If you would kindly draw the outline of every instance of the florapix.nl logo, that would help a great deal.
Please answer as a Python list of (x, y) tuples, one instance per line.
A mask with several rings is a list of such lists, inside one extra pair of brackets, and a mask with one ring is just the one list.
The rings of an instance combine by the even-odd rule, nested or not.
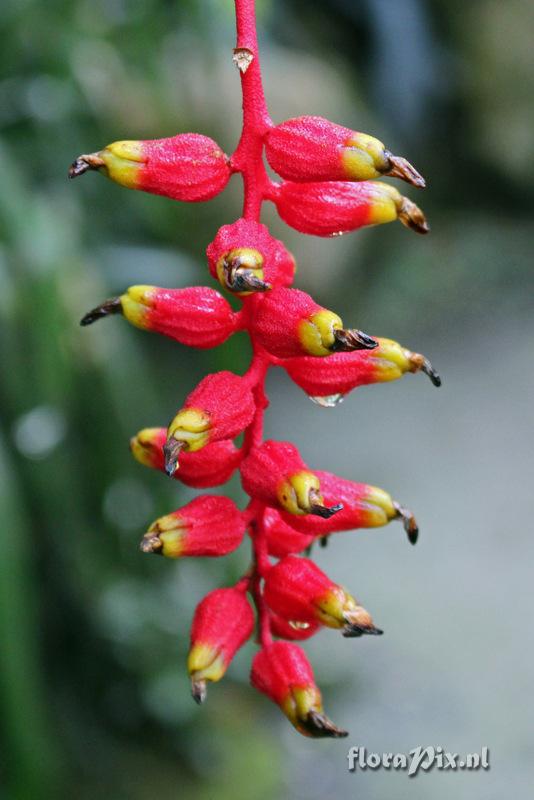
[(367, 752), (367, 748), (360, 746), (352, 746), (347, 753), (348, 770), (352, 772), (359, 770), (376, 770), (380, 769), (393, 770), (404, 772), (410, 777), (415, 777), (420, 771), (428, 772), (434, 769), (443, 771), (486, 770), (490, 768), (489, 759), (490, 755), (488, 746), (481, 747), (480, 752), (467, 753), (464, 757), (457, 753), (448, 751), (441, 746), (418, 746), (405, 753), (385, 753)]

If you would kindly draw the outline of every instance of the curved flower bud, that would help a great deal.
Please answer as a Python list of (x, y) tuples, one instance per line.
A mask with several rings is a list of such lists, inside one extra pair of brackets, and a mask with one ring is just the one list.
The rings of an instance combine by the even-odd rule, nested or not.
[(233, 223), (220, 228), (214, 240), (207, 248), (208, 264), (212, 276), (218, 280), (222, 286), (235, 294), (243, 297), (255, 292), (264, 292), (275, 286), (287, 286), (292, 283), (296, 267), (294, 258), (280, 241), (273, 238), (265, 225), (249, 220), (239, 219)]
[(191, 645), (188, 656), (187, 665), (191, 681), (193, 697), (198, 704), (205, 700), (207, 691), (206, 686), (207, 682), (217, 682), (223, 677), (235, 654), (250, 637), (254, 628), (254, 614), (244, 592), (236, 588), (221, 588), (208, 593), (197, 607), (194, 614), (191, 631)]
[(97, 170), (115, 182), (123, 186), (165, 196), (176, 200), (192, 202), (208, 200), (216, 196), (225, 188), (231, 174), (227, 156), (211, 138), (197, 133), (185, 133), (163, 139), (138, 141), (128, 140), (114, 142), (99, 152), (77, 157), (69, 171), (69, 177), (74, 178), (89, 170)]
[(287, 642), (278, 641), (264, 648), (257, 653), (253, 661), (251, 673), (251, 682), (254, 687), (278, 704), (283, 712), (299, 733), (310, 737), (343, 737), (349, 734), (334, 725), (324, 714), (321, 694), (315, 682), (312, 668), (303, 650), (297, 645)]
[(317, 515), (323, 518), (328, 518), (339, 511), (342, 506), (336, 503), (329, 507), (324, 504), (319, 480), (314, 472), (310, 471), (302, 459), (296, 447), (290, 443), (267, 440), (259, 448), (254, 448), (241, 465), (241, 475), (243, 488), (250, 496), (261, 500), (268, 505), (281, 507), (292, 515)]
[(226, 299), (212, 288), (199, 286), (181, 289), (166, 289), (153, 286), (140, 285), (130, 287), (123, 295), (106, 301), (85, 315), (81, 321), (81, 325), (85, 326), (111, 314), (121, 314), (131, 323), (139, 328), (159, 333), (186, 345), (203, 349), (213, 347), (223, 343), (239, 326), (240, 315), (233, 311)]
[(303, 641), (309, 639), (321, 630), (323, 626), (318, 622), (296, 622), (288, 621), (271, 611), (270, 616), (270, 629), (272, 634), (276, 637), (292, 641)]
[[(235, 446), (231, 440), (222, 440), (213, 443), (196, 452), (183, 452), (180, 456), (180, 467), (173, 476), (185, 485), (195, 488), (210, 488), (227, 482), (238, 466), (242, 457), (241, 450)], [(135, 459), (140, 463), (146, 466), (165, 471), (165, 462), (163, 448), (167, 439), (167, 428), (146, 428), (137, 433), (130, 441), (130, 449)]]
[(177, 511), (157, 519), (151, 526), (141, 541), (140, 548), (144, 553), (157, 553), (170, 558), (201, 556), (217, 557), (226, 555), (236, 549), (242, 541), (245, 530), (245, 522), (242, 514), (233, 501), (223, 496), (201, 495)]
[(267, 508), (263, 516), (262, 523), (262, 529), (265, 533), (267, 545), (268, 553), (273, 556), (281, 558), (289, 554), (302, 552), (312, 544), (315, 538), (315, 534), (297, 530), (285, 521), (277, 510), (273, 508)]
[(318, 116), (304, 116), (288, 120), (270, 130), (266, 140), (266, 156), (270, 165), (281, 177), (293, 181), (363, 181), (379, 177), (383, 175), (400, 178), (422, 189), (425, 185), (424, 179), (406, 159), (394, 156), (387, 150), (382, 142), (372, 136), (354, 131)]
[(424, 234), (430, 230), (423, 213), (413, 201), (403, 196), (391, 185), (378, 182), (359, 183), (337, 182), (305, 183), (283, 182), (273, 198), (280, 216), (290, 226), (303, 233), (325, 237), (338, 236), (365, 226), (387, 223), (398, 219), (406, 226), (418, 233)]
[(306, 535), (321, 538), (331, 533), (362, 528), (371, 528), (384, 526), (393, 520), (401, 520), (410, 543), (415, 544), (418, 538), (419, 529), (413, 513), (391, 497), (385, 490), (367, 484), (354, 482), (325, 471), (317, 471), (316, 473), (320, 481), (325, 503), (332, 502), (334, 498), (343, 505), (341, 511), (331, 520), (319, 520), (311, 517), (304, 520), (281, 511), (282, 521)]
[(383, 632), (374, 626), (371, 616), (344, 588), (336, 584), (312, 561), (306, 558), (290, 555), (278, 562), (268, 573), (265, 581), (264, 596), (267, 603), (273, 611), (288, 621), (299, 622), (319, 622), (328, 627), (342, 630), (345, 637), (357, 637), (367, 633), (377, 635)]
[(164, 446), (165, 468), (168, 475), (172, 475), (178, 467), (178, 458), (181, 451), (194, 452), (217, 440), (232, 439), (244, 430), (252, 421), (255, 411), (255, 404), (252, 392), (244, 379), (228, 371), (223, 371), (205, 377), (187, 398), (183, 407), (169, 424), (167, 441)]
[(349, 353), (337, 353), (319, 361), (311, 356), (288, 359), (283, 365), (291, 378), (298, 385), (313, 399), (323, 405), (333, 405), (351, 391), (360, 386), (396, 380), (409, 373), (425, 372), (435, 386), (441, 386), (441, 378), (425, 356), (412, 352), (393, 340), (378, 337), (374, 337), (378, 346), (371, 351), (361, 351)]
[(306, 354), (313, 356), (326, 356), (336, 351), (350, 351), (376, 348), (377, 342), (362, 331), (354, 329), (344, 329), (342, 320), (337, 314), (320, 306), (306, 293), (296, 289), (280, 288), (269, 292), (258, 306), (251, 318), (250, 329), (252, 335), (269, 353), (282, 358), (289, 358)]

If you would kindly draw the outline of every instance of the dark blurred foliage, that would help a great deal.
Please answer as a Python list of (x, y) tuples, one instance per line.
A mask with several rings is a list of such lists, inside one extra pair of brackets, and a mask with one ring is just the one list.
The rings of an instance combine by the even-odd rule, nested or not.
[[(202, 252), (219, 225), (239, 216), (240, 188), (236, 178), (226, 193), (209, 204), (187, 206), (121, 189), (93, 175), (69, 185), (65, 172), (72, 158), (119, 138), (153, 138), (191, 129), (206, 132), (230, 152), (239, 132), (239, 82), (228, 57), (235, 38), (230, 0), (4, 0), (0, 12), (0, 279), (1, 355), (0, 502), (2, 541), (0, 565), (0, 777), (8, 799), (110, 796), (119, 799), (275, 797), (282, 747), (269, 730), (258, 725), (258, 714), (269, 713), (246, 686), (249, 651), (239, 657), (224, 687), (212, 690), (208, 710), (200, 713), (190, 699), (183, 666), (191, 611), (206, 590), (234, 579), (247, 564), (245, 551), (220, 563), (178, 565), (140, 556), (136, 546), (147, 522), (181, 504), (191, 493), (130, 461), (128, 437), (144, 426), (165, 424), (200, 375), (222, 368), (244, 369), (249, 349), (241, 335), (215, 351), (200, 354), (130, 329), (117, 320), (81, 331), (78, 318), (99, 301), (137, 283), (178, 286), (207, 281)], [(441, 0), (263, 0), (259, 5), (267, 91), (273, 114), (336, 113), (336, 121), (374, 133), (414, 161), (430, 182), (422, 203), (435, 228), (431, 240), (421, 241), (396, 225), (333, 242), (306, 243), (267, 213), (276, 233), (288, 240), (302, 266), (298, 282), (365, 328), (416, 343), (429, 331), (487, 317), (498, 304), (524, 310), (532, 297), (529, 215), (533, 208), (532, 93), (534, 89), (533, 6), (520, 0), (464, 3)], [(308, 276), (303, 255), (318, 254)], [(313, 108), (301, 108), (302, 97), (313, 97)]]

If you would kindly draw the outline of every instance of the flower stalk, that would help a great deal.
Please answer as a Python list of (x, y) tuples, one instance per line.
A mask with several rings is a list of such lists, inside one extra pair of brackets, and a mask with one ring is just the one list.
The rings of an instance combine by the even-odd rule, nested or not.
[[(263, 440), (263, 420), (269, 401), (264, 387), (268, 369), (279, 365), (316, 402), (329, 408), (358, 386), (391, 381), (422, 370), (437, 387), (441, 380), (427, 358), (389, 339), (371, 336), (354, 326), (346, 327), (338, 315), (292, 287), (296, 260), (260, 221), (264, 201), (274, 202), (282, 219), (295, 229), (316, 236), (331, 236), (397, 219), (420, 234), (429, 230), (423, 211), (389, 184), (373, 180), (386, 175), (423, 189), (426, 182), (408, 160), (392, 154), (379, 139), (316, 117), (301, 117), (276, 126), (269, 117), (263, 89), (257, 38), (254, 0), (235, 0), (237, 39), (232, 58), (241, 78), (243, 118), (241, 138), (229, 158), (208, 136), (187, 132), (162, 140), (114, 142), (98, 152), (78, 157), (69, 169), (70, 178), (96, 170), (120, 185), (187, 202), (207, 201), (223, 191), (232, 173), (241, 175), (244, 193), (242, 218), (221, 227), (207, 250), (209, 272), (221, 287), (242, 302), (237, 313), (217, 290), (203, 285), (180, 290), (138, 285), (90, 310), (80, 321), (84, 327), (112, 314), (125, 317), (133, 326), (165, 335), (186, 346), (205, 348), (219, 345), (239, 329), (248, 332), (254, 355), (243, 377), (227, 371), (206, 376), (185, 398), (168, 427), (145, 428), (130, 440), (132, 453), (141, 464), (164, 472), (188, 486), (207, 488), (225, 483), (237, 469), (250, 500), (243, 512), (228, 498), (205, 494), (153, 522), (141, 541), (140, 550), (172, 558), (224, 556), (238, 547), (247, 531), (253, 548), (251, 566), (235, 586), (211, 591), (198, 606), (193, 621), (188, 667), (195, 701), (204, 702), (208, 683), (221, 681), (235, 653), (253, 635), (255, 606), (258, 650), (253, 662), (251, 683), (278, 704), (300, 734), (316, 737), (347, 735), (324, 715), (321, 695), (304, 652), (290, 640), (309, 638), (328, 626), (351, 638), (381, 633), (366, 610), (348, 592), (302, 555), (316, 540), (323, 544), (336, 532), (381, 526), (400, 519), (411, 543), (415, 543), (419, 530), (413, 514), (383, 490), (309, 467), (291, 442)], [(281, 180), (272, 180), (265, 169), (264, 153)]]

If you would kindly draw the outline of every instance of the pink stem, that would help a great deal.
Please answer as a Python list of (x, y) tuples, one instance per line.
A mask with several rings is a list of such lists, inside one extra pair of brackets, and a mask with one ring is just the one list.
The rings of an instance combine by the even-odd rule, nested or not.
[[(235, 0), (237, 37), (236, 54), (248, 57), (249, 65), (241, 69), (243, 124), (240, 141), (231, 159), (231, 166), (233, 170), (242, 174), (244, 189), (243, 217), (259, 223), (263, 201), (273, 195), (273, 182), (268, 178), (263, 159), (263, 150), (265, 137), (272, 124), (268, 114), (263, 89), (256, 29), (255, 0)], [(241, 579), (247, 581), (258, 611), (260, 644), (264, 647), (272, 642), (270, 627), (270, 613), (262, 594), (262, 581), (270, 567), (266, 537), (262, 524), (264, 505), (252, 499), (245, 512), (253, 542), (253, 565), (248, 577)], [(250, 367), (244, 376), (253, 391), (256, 405), (256, 411), (253, 421), (246, 431), (243, 446), (244, 458), (252, 449), (260, 446), (263, 438), (263, 419), (268, 400), (265, 391), (265, 377), (272, 360), (267, 353), (253, 342), (254, 352)]]

